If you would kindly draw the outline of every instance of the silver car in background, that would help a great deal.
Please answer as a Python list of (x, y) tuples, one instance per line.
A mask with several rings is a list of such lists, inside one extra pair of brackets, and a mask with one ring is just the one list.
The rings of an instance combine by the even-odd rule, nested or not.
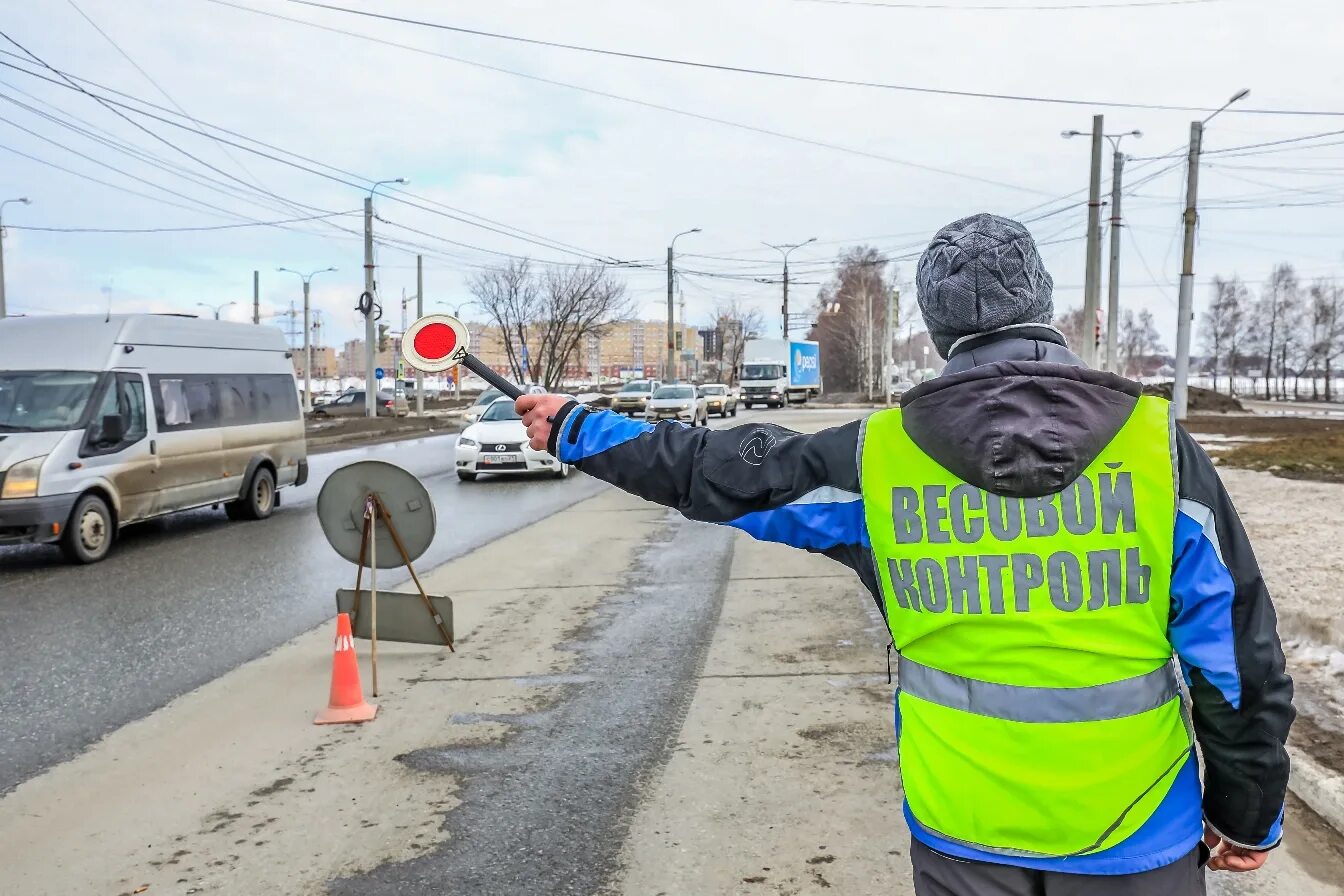
[(651, 422), (662, 420), (675, 420), (688, 423), (692, 426), (707, 425), (707, 415), (705, 399), (693, 385), (689, 384), (664, 385), (653, 393), (646, 406), (645, 419)]

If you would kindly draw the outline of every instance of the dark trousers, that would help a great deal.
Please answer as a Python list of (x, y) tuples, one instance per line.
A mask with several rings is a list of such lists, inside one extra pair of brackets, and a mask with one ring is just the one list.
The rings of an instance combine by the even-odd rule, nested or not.
[(1205, 896), (1203, 853), (1199, 846), (1174, 863), (1145, 872), (1123, 875), (1088, 875), (1032, 870), (1013, 866), (962, 859), (948, 856), (912, 839), (911, 853), (916, 896)]

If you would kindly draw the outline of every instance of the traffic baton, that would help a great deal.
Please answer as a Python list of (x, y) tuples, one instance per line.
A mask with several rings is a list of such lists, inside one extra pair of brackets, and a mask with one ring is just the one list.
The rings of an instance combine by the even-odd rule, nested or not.
[(454, 317), (444, 314), (431, 314), (420, 318), (407, 329), (402, 340), (402, 352), (405, 358), (414, 368), (431, 373), (440, 373), (460, 365), (465, 367), (507, 396), (516, 400), (524, 394), (520, 388), (501, 376), (469, 352), (470, 338), (466, 326)]

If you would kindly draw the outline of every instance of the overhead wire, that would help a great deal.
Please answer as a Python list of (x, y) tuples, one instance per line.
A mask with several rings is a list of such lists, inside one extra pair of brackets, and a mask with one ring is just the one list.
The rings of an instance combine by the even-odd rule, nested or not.
[[(220, 127), (203, 122), (200, 123), (220, 133), (227, 133), (260, 146), (275, 150), (275, 154), (213, 134), (206, 135), (211, 139), (305, 172), (314, 176), (339, 183), (363, 192), (368, 188), (346, 178), (353, 177), (372, 183), (372, 180), (327, 164)], [(384, 191), (382, 195), (395, 201), (433, 214), (459, 221), (478, 228), (494, 231), (508, 237), (570, 254), (583, 254), (573, 249), (566, 249), (557, 244), (524, 236), (475, 221), (468, 220), (465, 216), (431, 207), (422, 203), (427, 201), (432, 205), (444, 205), (403, 191)], [(72, 87), (82, 93), (97, 97), (101, 101), (174, 127), (190, 130), (187, 126), (171, 119), (120, 101), (97, 95), (77, 84)], [(0, 66), (4, 66), (58, 86), (68, 86), (60, 82), (11, 63), (0, 60)], [(159, 105), (108, 88), (101, 88), (128, 97), (143, 105), (165, 112), (170, 112)], [(324, 171), (290, 160), (286, 155), (306, 161), (330, 170)], [(587, 258), (605, 263), (615, 263), (614, 257), (595, 255)], [(331, 211), (301, 204), (301, 206), (316, 211)], [(423, 202), (416, 202), (403, 197), (414, 196)], [(329, 171), (336, 171), (346, 176), (333, 175)], [(90, 79), (74, 79), (92, 84)], [(514, 253), (512, 257), (522, 257)]]
[[(128, 53), (91, 17), (73, 0), (67, 0), (68, 4), (130, 65), (185, 117), (197, 124), (198, 133), (205, 136), (195, 118), (154, 78)], [(232, 154), (226, 146), (217, 143), (218, 150), (235, 165), (262, 191), (276, 196), (243, 162)], [(300, 206), (282, 200), (285, 207), (295, 214), (301, 214)]]
[(882, 8), (906, 10), (1026, 12), (1037, 11), (1094, 11), (1120, 9), (1191, 6), (1223, 2), (1227, 0), (1125, 0), (1092, 4), (1080, 3), (1067, 3), (1023, 5), (983, 4), (957, 5), (946, 3), (912, 2), (891, 2), (887, 0), (795, 0), (815, 4)]
[[(1208, 113), (1221, 110), (1210, 107), (1127, 102), (972, 91), (821, 76), (683, 59), (614, 49), (593, 47), (490, 31), (340, 6), (315, 0), (286, 0), (292, 4), (346, 14), (496, 40), (645, 62), (798, 81), (936, 95), (1020, 102)], [(1247, 114), (1326, 116), (1344, 116), (1344, 111), (1324, 110), (1239, 109), (1226, 111)], [(206, 0), (225, 5), (224, 0)]]
[(294, 223), (316, 220), (323, 218), (360, 214), (360, 210), (356, 209), (344, 212), (337, 212), (324, 215), (313, 215), (276, 221), (242, 222), (216, 225), (135, 228), (80, 227), (62, 226), (6, 225), (8, 229), (23, 231), (62, 233), (135, 234), (154, 234), (216, 231)]
[(227, 0), (204, 0), (214, 4), (387, 46), (541, 83), (564, 88), (694, 119), (854, 156), (1028, 193), (1047, 195), (1046, 191), (925, 164), (883, 154), (705, 114), (502, 67), (321, 24), (250, 7)]

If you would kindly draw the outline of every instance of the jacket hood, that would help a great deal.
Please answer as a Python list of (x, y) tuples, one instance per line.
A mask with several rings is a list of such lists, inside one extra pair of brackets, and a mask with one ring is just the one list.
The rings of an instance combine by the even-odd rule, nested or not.
[[(1004, 357), (935, 378), (907, 392), (901, 399), (903, 425), (913, 441), (940, 464), (963, 480), (995, 494), (1016, 497), (1038, 497), (1058, 493), (1076, 479), (1122, 428), (1137, 404), (1142, 386), (1122, 377), (1073, 364), (1034, 359), (1043, 351), (1038, 341), (1016, 338), (993, 344), (992, 354)], [(955, 353), (949, 367), (962, 356)]]

